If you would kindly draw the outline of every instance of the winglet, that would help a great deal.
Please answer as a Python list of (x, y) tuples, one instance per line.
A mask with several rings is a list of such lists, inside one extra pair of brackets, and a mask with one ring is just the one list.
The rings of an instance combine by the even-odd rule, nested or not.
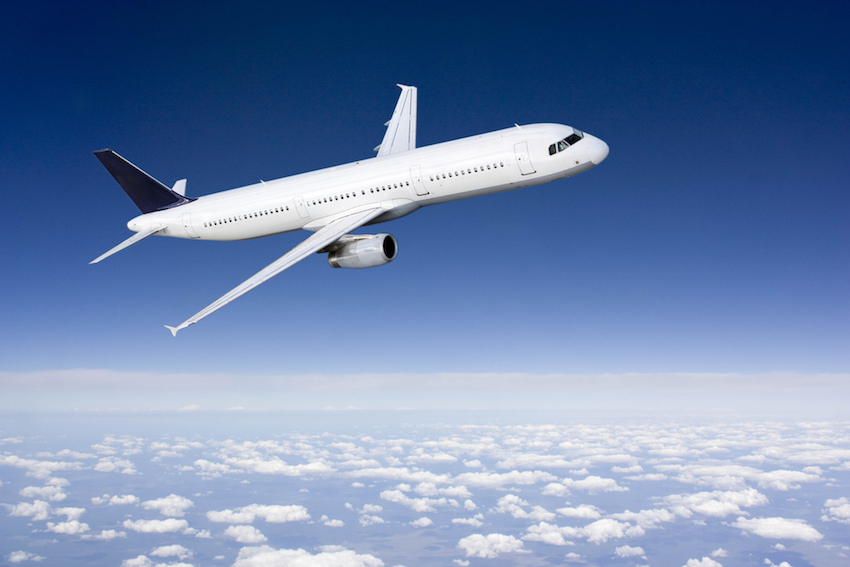
[(173, 337), (176, 337), (177, 332), (188, 325), (183, 324), (175, 327), (164, 325), (172, 334)]

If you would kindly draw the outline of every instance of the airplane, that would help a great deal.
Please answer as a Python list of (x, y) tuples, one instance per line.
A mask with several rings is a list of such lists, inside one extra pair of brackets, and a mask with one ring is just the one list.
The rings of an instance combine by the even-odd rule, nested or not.
[(549, 123), (525, 125), (417, 148), (417, 87), (398, 84), (401, 93), (375, 157), (193, 198), (186, 196), (186, 179), (178, 180), (170, 189), (110, 149), (93, 152), (142, 213), (126, 224), (135, 234), (89, 263), (94, 264), (153, 235), (198, 240), (229, 241), (251, 239), (300, 230), (314, 233), (287, 253), (179, 325), (166, 327), (175, 337), (178, 331), (194, 324), (315, 252), (325, 255), (333, 268), (367, 268), (387, 264), (398, 256), (398, 243), (391, 234), (360, 235), (350, 233), (361, 227), (401, 218), (425, 206), (541, 184), (579, 174), (601, 163), (610, 151), (605, 141), (569, 126)]

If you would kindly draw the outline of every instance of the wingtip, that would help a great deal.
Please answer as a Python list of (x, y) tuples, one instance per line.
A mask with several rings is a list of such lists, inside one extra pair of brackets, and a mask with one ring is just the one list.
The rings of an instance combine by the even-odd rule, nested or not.
[(166, 325), (163, 326), (168, 329), (172, 334), (173, 337), (176, 337), (177, 332), (183, 327), (180, 326), (174, 327)]

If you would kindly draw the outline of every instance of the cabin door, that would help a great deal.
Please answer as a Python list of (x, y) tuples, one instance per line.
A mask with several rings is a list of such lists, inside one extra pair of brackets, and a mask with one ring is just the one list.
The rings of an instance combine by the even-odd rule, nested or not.
[(529, 155), (527, 142), (523, 141), (514, 145), (515, 153), (518, 165), (522, 175), (527, 175), (537, 173), (531, 162)]
[(200, 238), (198, 234), (194, 230), (192, 226), (191, 217), (191, 213), (183, 213), (182, 217), (184, 229), (185, 229), (190, 238)]
[(410, 171), (416, 193), (416, 194), (421, 196), (429, 194), (429, 192), (425, 186), (421, 175), (420, 166), (416, 165), (411, 167)]
[(309, 214), (306, 208), (303, 197), (299, 195), (294, 199), (297, 212), (301, 218), (308, 218)]

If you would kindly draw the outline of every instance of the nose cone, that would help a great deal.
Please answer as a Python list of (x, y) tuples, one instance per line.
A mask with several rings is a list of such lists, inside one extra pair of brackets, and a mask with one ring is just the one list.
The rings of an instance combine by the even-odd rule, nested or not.
[(588, 154), (591, 161), (594, 165), (598, 165), (605, 160), (609, 153), (609, 146), (599, 138), (593, 137), (590, 141), (591, 143), (588, 148)]

